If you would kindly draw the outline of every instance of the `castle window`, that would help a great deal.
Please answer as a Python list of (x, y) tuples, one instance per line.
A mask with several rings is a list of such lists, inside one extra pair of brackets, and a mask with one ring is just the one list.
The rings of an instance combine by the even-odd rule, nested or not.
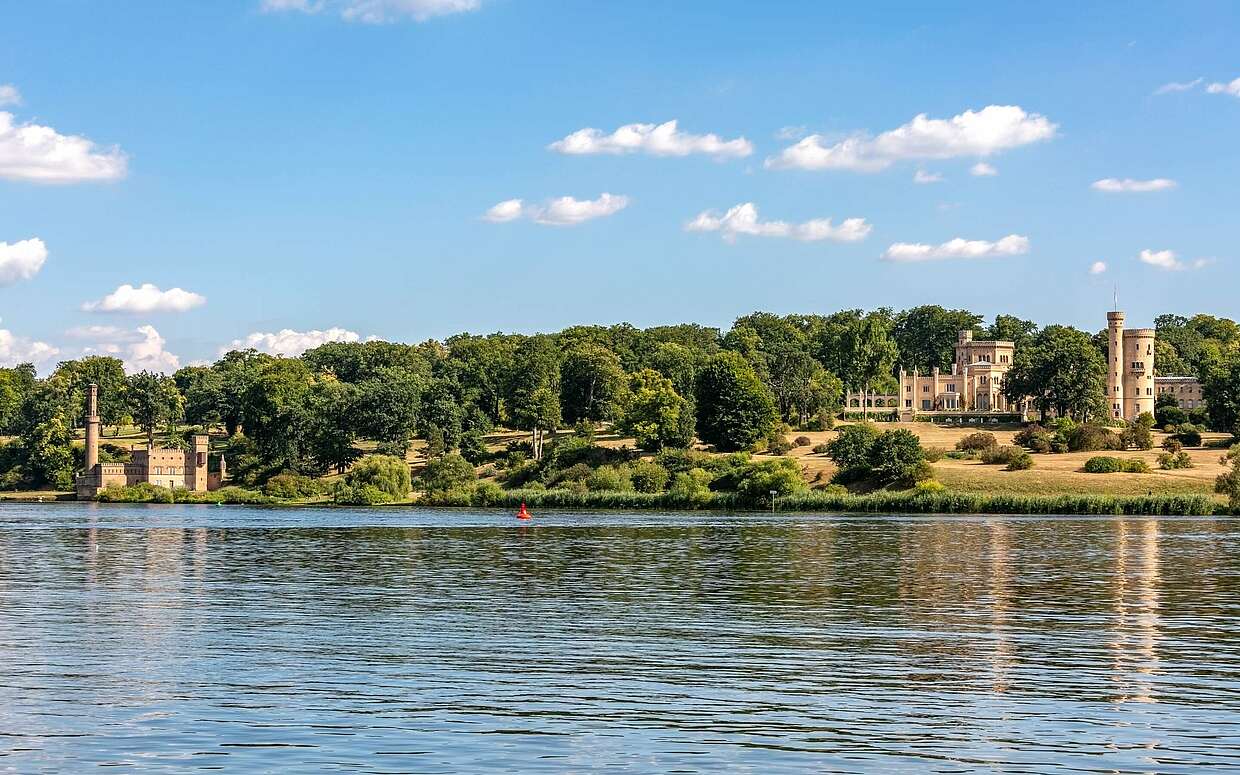
[(923, 389), (922, 392), (924, 393), (928, 393), (929, 391), (929, 385), (923, 385)]
[(955, 384), (949, 383), (946, 387), (946, 392), (951, 393), (956, 393), (956, 388)]
[(160, 475), (164, 472), (162, 472), (162, 467), (158, 466), (157, 466), (155, 467), (154, 468), (154, 474), (156, 475)]

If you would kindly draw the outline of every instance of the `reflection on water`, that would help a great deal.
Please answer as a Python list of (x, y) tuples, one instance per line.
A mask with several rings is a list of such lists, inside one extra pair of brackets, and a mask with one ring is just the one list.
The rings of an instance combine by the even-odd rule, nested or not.
[(1053, 772), (1191, 772), (1240, 765), (1240, 523), (1228, 520), (942, 518), (569, 514), (542, 515), (527, 527), (498, 512), (296, 511), (174, 506), (132, 507), (0, 505), (0, 772), (65, 772), (111, 764), (125, 773), (222, 769), (240, 772), (532, 772), (606, 768), (620, 772)]

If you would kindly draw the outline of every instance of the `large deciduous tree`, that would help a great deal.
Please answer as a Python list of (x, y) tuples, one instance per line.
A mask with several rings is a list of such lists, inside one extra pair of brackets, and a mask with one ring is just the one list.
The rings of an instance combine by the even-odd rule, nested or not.
[(148, 446), (153, 446), (155, 429), (180, 419), (184, 409), (183, 399), (173, 380), (161, 374), (144, 371), (128, 377), (126, 393), (129, 407), (129, 413), (138, 427), (146, 434)]
[(750, 364), (740, 353), (729, 351), (712, 356), (698, 376), (696, 393), (697, 433), (702, 440), (722, 451), (734, 451), (748, 448), (771, 432), (777, 420), (777, 411), (771, 395)]
[(604, 347), (592, 344), (579, 344), (565, 354), (560, 371), (560, 402), (565, 422), (571, 425), (583, 420), (594, 422), (614, 419), (618, 414), (623, 401), (626, 382), (625, 373), (616, 354)]
[[(861, 318), (851, 321), (840, 334), (839, 344), (843, 370), (840, 375), (846, 386), (862, 387), (867, 395), (875, 382), (884, 379), (889, 381), (897, 356), (897, 347), (889, 335), (890, 325), (885, 316), (876, 313)], [(864, 415), (867, 402), (862, 401)]]
[(1031, 343), (1015, 353), (1013, 365), (1004, 377), (1003, 392), (1009, 401), (1017, 402), (1031, 397), (1045, 422), (1053, 410), (1058, 415), (1086, 421), (1107, 415), (1106, 385), (1106, 362), (1089, 335), (1073, 328), (1061, 326), (1049, 326), (1034, 337)]
[(960, 331), (971, 331), (981, 322), (982, 318), (966, 310), (949, 310), (937, 305), (925, 305), (896, 314), (890, 335), (898, 349), (900, 366), (927, 372), (935, 368), (949, 369), (954, 361), (954, 352)]
[(678, 394), (672, 381), (653, 369), (645, 369), (630, 377), (628, 403), (619, 424), (619, 429), (634, 436), (638, 448), (651, 451), (658, 451), (665, 448), (683, 448), (692, 444), (694, 432), (694, 418), (691, 403)]

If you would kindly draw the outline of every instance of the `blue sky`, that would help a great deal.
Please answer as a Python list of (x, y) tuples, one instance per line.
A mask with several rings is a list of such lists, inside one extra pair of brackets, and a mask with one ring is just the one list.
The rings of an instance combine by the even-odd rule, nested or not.
[[(1240, 123), (1240, 7), (1231, 2), (997, 5), (890, 3), (847, 10), (820, 3), (617, 3), (514, 0), (265, 0), (182, 3), (43, 0), (0, 8), (0, 159), (0, 363), (114, 351), (136, 369), (211, 360), (234, 340), (287, 352), (334, 335), (418, 341), (459, 332), (551, 330), (578, 323), (728, 323), (749, 311), (812, 312), (934, 303), (1099, 329), (1116, 284), (1130, 320), (1143, 325), (1162, 312), (1236, 314), (1240, 245), (1236, 193)], [(675, 121), (680, 135), (618, 154), (606, 138), (621, 126)], [(601, 130), (584, 153), (561, 153), (549, 145), (587, 127)], [(515, 198), (508, 221), (487, 220), (488, 209)], [(67, 145), (31, 147), (32, 128)], [(983, 161), (998, 174), (970, 174)]]

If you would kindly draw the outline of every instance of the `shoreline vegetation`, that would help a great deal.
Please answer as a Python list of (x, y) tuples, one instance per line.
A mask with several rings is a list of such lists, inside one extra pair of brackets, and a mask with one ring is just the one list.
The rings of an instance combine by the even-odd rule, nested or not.
[[(27, 500), (60, 498), (87, 464), (83, 441), (85, 397), (96, 390), (103, 442), (89, 456), (103, 463), (129, 463), (143, 447), (189, 450), (197, 433), (210, 437), (207, 465), (226, 460), (225, 488), (210, 493), (169, 489), (184, 471), (167, 463), (129, 472), (143, 483), (102, 490), (99, 501), (371, 506), (398, 505), (607, 509), (714, 510), (1022, 514), (1223, 514), (1240, 510), (1240, 324), (1222, 318), (1160, 316), (1154, 368), (1164, 374), (1197, 374), (1205, 405), (1159, 394), (1151, 411), (1127, 422), (1113, 418), (1106, 397), (1107, 336), (1000, 315), (989, 325), (970, 311), (927, 306), (901, 312), (849, 310), (825, 316), (754, 313), (737, 319), (728, 331), (692, 324), (639, 329), (631, 326), (574, 326), (552, 334), (461, 335), (415, 345), (380, 341), (327, 343), (292, 358), (246, 350), (226, 353), (215, 364), (185, 367), (174, 374), (126, 374), (119, 359), (100, 355), (64, 362), (43, 378), (29, 364), (0, 370), (0, 491), (28, 491)], [(1002, 387), (1009, 400), (1031, 401), (1030, 424), (965, 406), (954, 422), (892, 422), (890, 407), (852, 406), (859, 390), (887, 396), (902, 389), (894, 377), (903, 369), (951, 369), (960, 331), (1016, 344), (1010, 375)]]

